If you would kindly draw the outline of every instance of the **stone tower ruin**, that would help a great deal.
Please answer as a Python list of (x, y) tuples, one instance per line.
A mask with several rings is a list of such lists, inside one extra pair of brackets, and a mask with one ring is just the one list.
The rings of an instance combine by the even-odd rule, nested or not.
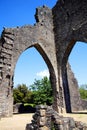
[(87, 42), (87, 1), (85, 0), (58, 0), (58, 1), (55, 6), (51, 9), (45, 6), (37, 8), (35, 17), (36, 19), (36, 24), (33, 26), (30, 25), (21, 27), (11, 28), (5, 28), (2, 33), (1, 35), (0, 42), (0, 112), (2, 116), (11, 116), (13, 111), (13, 101), (12, 92), (14, 84), (13, 85), (14, 71), (15, 67), (18, 59), (21, 53), (25, 50), (31, 47), (35, 47), (42, 56), (47, 65), (49, 69), (52, 88), (53, 88), (54, 98), (53, 108), (58, 112), (71, 112), (75, 110), (75, 111), (81, 109), (81, 101), (80, 96), (78, 90), (78, 84), (76, 80), (69, 64), (68, 63), (68, 58), (71, 51), (77, 41), (80, 41)]

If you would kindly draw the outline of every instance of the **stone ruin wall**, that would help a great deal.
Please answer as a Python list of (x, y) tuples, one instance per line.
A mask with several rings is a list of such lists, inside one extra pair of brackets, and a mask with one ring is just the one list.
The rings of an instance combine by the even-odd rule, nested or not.
[[(55, 39), (56, 51), (57, 57), (57, 61), (59, 72), (60, 81), (59, 83), (61, 87), (63, 84), (65, 102), (67, 111), (69, 112), (71, 107), (72, 110), (72, 104), (73, 102), (74, 110), (78, 107), (75, 106), (83, 106), (80, 104), (82, 104), (81, 99), (80, 101), (77, 85), (78, 85), (76, 80), (74, 77), (73, 73), (72, 72), (72, 77), (70, 73), (68, 77), (67, 68), (67, 63), (70, 53), (72, 50), (74, 46), (77, 41), (82, 41), (86, 43), (87, 43), (87, 1), (85, 0), (59, 0), (55, 6), (53, 7), (52, 11), (53, 15), (54, 31)], [(70, 72), (71, 73), (69, 68), (68, 72)], [(75, 92), (76, 90), (77, 94)], [(77, 97), (76, 99), (74, 98)], [(68, 105), (71, 104), (70, 106)], [(73, 90), (74, 88), (74, 92)], [(79, 96), (76, 96), (77, 95)], [(69, 99), (71, 100), (68, 100)], [(76, 102), (76, 105), (75, 104)]]
[[(28, 48), (33, 47), (34, 47), (39, 51), (46, 63), (49, 69), (51, 82), (54, 94), (54, 99), (53, 108), (58, 112), (70, 112), (74, 110), (81, 110), (82, 108), (80, 96), (78, 90), (78, 86), (76, 79), (75, 79), (70, 67), (67, 63), (69, 55), (76, 41), (82, 41), (87, 42), (87, 29), (86, 25), (87, 17), (87, 11), (86, 9), (87, 5), (87, 1), (83, 0), (59, 0), (52, 10), (45, 6), (36, 9), (36, 24), (33, 26), (29, 25), (21, 27), (13, 28), (8, 28), (3, 30), (0, 40), (0, 112), (2, 116), (10, 116), (12, 115), (13, 107), (13, 100), (12, 95), (14, 72), (17, 61), (21, 53)], [(84, 13), (84, 17), (83, 19), (83, 15)], [(68, 70), (67, 68), (68, 65)]]
[(73, 118), (69, 117), (63, 117), (63, 116), (58, 114), (54, 109), (53, 111), (53, 108), (48, 106), (48, 107), (46, 106), (41, 105), (37, 106), (35, 114), (33, 116), (31, 123), (26, 125), (26, 130), (87, 130), (87, 124), (77, 121), (76, 122)]
[[(54, 94), (57, 88), (56, 87), (58, 83), (57, 78), (57, 64), (55, 50), (54, 36), (53, 29), (52, 10), (47, 7), (43, 6), (41, 9), (41, 7), (37, 9), (36, 14), (36, 19), (37, 23), (33, 26), (30, 25), (21, 27), (13, 28), (8, 28), (3, 30), (0, 41), (1, 57), (0, 61), (1, 59), (0, 65), (2, 65), (1, 70), (1, 80), (0, 89), (3, 91), (0, 91), (1, 96), (0, 97), (0, 104), (1, 108), (0, 111), (3, 117), (4, 116), (8, 116), (12, 115), (12, 111), (13, 107), (12, 103), (12, 91), (11, 93), (14, 83), (13, 85), (14, 72), (17, 61), (21, 53), (28, 48), (33, 47), (35, 47), (42, 56), (46, 63), (49, 69), (52, 86), (54, 86), (55, 89), (54, 90), (53, 88)], [(56, 104), (56, 96), (55, 99), (55, 109), (58, 109)], [(9, 96), (6, 95), (10, 94), (9, 95)]]

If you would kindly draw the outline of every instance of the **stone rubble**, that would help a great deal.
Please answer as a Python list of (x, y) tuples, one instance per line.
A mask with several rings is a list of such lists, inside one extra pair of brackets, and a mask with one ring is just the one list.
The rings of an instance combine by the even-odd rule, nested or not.
[(37, 106), (36, 112), (33, 116), (33, 119), (31, 124), (27, 124), (26, 126), (26, 130), (87, 130), (87, 124), (83, 123), (79, 121), (74, 121), (74, 119), (70, 117), (66, 117), (60, 116), (57, 112), (53, 110), (52, 106), (47, 106), (39, 105), (41, 106)]

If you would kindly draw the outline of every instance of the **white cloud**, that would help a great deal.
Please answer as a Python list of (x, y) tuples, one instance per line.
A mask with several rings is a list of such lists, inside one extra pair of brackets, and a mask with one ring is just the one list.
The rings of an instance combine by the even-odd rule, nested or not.
[(37, 73), (36, 75), (42, 78), (46, 76), (49, 78), (49, 71), (45, 69), (45, 70), (42, 71)]

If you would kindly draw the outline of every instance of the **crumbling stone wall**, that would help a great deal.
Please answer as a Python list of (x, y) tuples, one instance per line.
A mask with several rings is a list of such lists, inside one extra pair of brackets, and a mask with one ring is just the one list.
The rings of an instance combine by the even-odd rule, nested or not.
[(81, 100), (82, 102), (82, 108), (83, 110), (87, 110), (87, 100), (83, 99)]
[(0, 106), (2, 115), (7, 115), (8, 117), (11, 113), (12, 115), (12, 107), (13, 107), (11, 99), (12, 99), (12, 95), (11, 91), (13, 86), (13, 82), (14, 70), (18, 59), (21, 53), (28, 48), (32, 47), (32, 46), (36, 48), (42, 56), (46, 63), (49, 69), (52, 86), (55, 94), (54, 100), (55, 102), (55, 109), (59, 109), (57, 108), (56, 99), (57, 95), (56, 91), (58, 84), (58, 76), (57, 67), (55, 45), (54, 40), (53, 25), (52, 14), (52, 10), (47, 7), (43, 6), (43, 7), (38, 8), (36, 14), (36, 19), (37, 23), (33, 26), (30, 25), (17, 28), (8, 28), (3, 30), (2, 35), (0, 41), (1, 45), (0, 43), (1, 52), (0, 54), (1, 60), (0, 64), (1, 66), (1, 79), (0, 90), (1, 88), (0, 95)]
[[(78, 87), (78, 83), (75, 77), (73, 72), (72, 72), (70, 64), (68, 62), (67, 67), (67, 75), (69, 88), (70, 98), (71, 105), (72, 113), (74, 111), (83, 110), (82, 101), (80, 97), (80, 95)], [(73, 90), (74, 90), (74, 91), (73, 92)]]
[(87, 128), (87, 124), (83, 123), (79, 121), (75, 121), (73, 118), (69, 117), (65, 117), (61, 116), (55, 111), (54, 111), (52, 107), (49, 107), (41, 105), (36, 107), (38, 108), (37, 109), (34, 115), (33, 114), (33, 119), (31, 123), (26, 125), (26, 130), (86, 130)]
[[(71, 98), (70, 91), (69, 89), (73, 87), (74, 88), (74, 92), (77, 91), (73, 84), (70, 82), (68, 82), (67, 65), (69, 55), (73, 48), (73, 47), (77, 41), (80, 41), (87, 42), (87, 1), (85, 0), (58, 0), (57, 4), (56, 5), (52, 10), (53, 16), (54, 30), (55, 38), (55, 42), (57, 58), (58, 72), (59, 72), (58, 75), (60, 77), (59, 86), (62, 86), (63, 90), (64, 88), (65, 101), (67, 112), (71, 112), (72, 111), (71, 104)], [(74, 103), (74, 106), (79, 105), (75, 101), (76, 105)], [(76, 98), (73, 98), (73, 102), (75, 99)], [(81, 106), (80, 104), (79, 106)]]
[[(78, 91), (78, 87), (73, 87), (77, 85), (76, 81), (73, 85), (71, 82), (73, 80), (74, 76), (70, 78), (68, 78), (68, 72), (70, 76), (71, 75), (73, 74), (70, 69), (67, 72), (67, 63), (69, 55), (76, 41), (82, 41), (87, 42), (87, 37), (86, 39), (87, 31), (87, 8), (86, 10), (87, 5), (87, 1), (85, 0), (58, 0), (57, 4), (56, 4), (52, 10), (45, 6), (37, 8), (35, 17), (36, 19), (36, 24), (33, 26), (29, 25), (21, 27), (13, 28), (5, 28), (2, 33), (0, 40), (0, 112), (2, 116), (10, 116), (12, 115), (13, 107), (12, 89), (14, 85), (13, 82), (14, 72), (17, 61), (21, 53), (28, 48), (33, 47), (35, 47), (39, 52), (42, 56), (46, 63), (49, 69), (51, 82), (53, 90), (54, 95), (54, 99), (53, 108), (58, 112), (70, 112), (73, 110), (80, 110), (80, 106), (78, 109), (77, 105), (81, 106), (80, 100), (77, 104), (76, 101), (77, 100), (80, 99)], [(75, 97), (74, 96), (74, 92), (76, 92)], [(76, 100), (76, 95), (77, 95), (77, 99)], [(73, 94), (71, 91), (73, 90)]]

